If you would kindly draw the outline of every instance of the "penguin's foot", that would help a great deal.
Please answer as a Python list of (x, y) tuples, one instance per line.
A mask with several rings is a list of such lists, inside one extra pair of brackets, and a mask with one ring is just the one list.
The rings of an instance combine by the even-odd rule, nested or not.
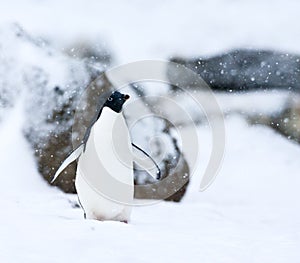
[(121, 222), (127, 224), (128, 224), (128, 221), (127, 220), (123, 220), (119, 222)]

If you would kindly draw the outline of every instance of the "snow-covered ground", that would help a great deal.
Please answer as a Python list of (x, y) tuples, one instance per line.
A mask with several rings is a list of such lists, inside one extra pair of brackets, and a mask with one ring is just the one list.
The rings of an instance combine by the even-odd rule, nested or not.
[[(220, 173), (212, 186), (202, 193), (197, 190), (211, 149), (209, 128), (202, 126), (198, 129), (200, 154), (199, 165), (193, 176), (187, 195), (180, 204), (162, 202), (156, 205), (134, 208), (131, 224), (83, 220), (82, 210), (74, 206), (76, 196), (68, 195), (48, 186), (37, 173), (31, 151), (21, 132), (22, 122), (22, 105), (18, 105), (2, 123), (0, 131), (0, 178), (1, 182), (0, 203), (2, 210), (0, 221), (0, 262), (10, 263), (71, 262), (233, 262), (298, 262), (300, 257), (300, 219), (299, 204), (300, 192), (299, 161), (300, 147), (267, 128), (259, 126), (248, 126), (241, 116), (231, 116), (226, 119), (226, 153)], [(0, 22), (17, 21), (29, 32), (49, 38), (58, 48), (72, 43), (75, 39), (83, 36), (88, 39), (95, 39), (99, 36), (112, 46), (117, 62), (122, 63), (143, 58), (157, 58), (164, 59), (174, 54), (193, 55), (210, 54), (237, 46), (267, 47), (296, 52), (300, 52), (300, 41), (298, 17), (300, 1), (264, 1), (254, 0), (240, 1), (228, 0), (152, 1), (142, 3), (138, 1), (63, 1), (34, 0), (21, 2), (12, 0), (1, 3)], [(270, 105), (267, 97), (263, 97), (266, 103)], [(185, 151), (189, 160), (189, 150)]]
[(203, 193), (198, 192), (201, 175), (206, 164), (210, 148), (210, 129), (199, 128), (200, 142), (200, 164), (192, 179), (191, 185), (183, 202), (179, 204), (163, 202), (155, 205), (134, 208), (130, 225), (114, 222), (101, 222), (84, 220), (82, 211), (74, 206), (77, 197), (68, 195), (47, 186), (36, 171), (30, 150), (20, 131), (21, 117), (20, 108), (16, 108), (9, 117), (1, 132), (1, 178), (2, 186), (0, 203), (2, 208), (0, 231), (0, 262), (14, 263), (25, 262), (63, 262), (67, 261), (80, 262), (198, 262), (295, 262), (300, 256), (299, 250), (300, 238), (300, 214), (298, 210), (300, 177), (298, 176), (300, 147), (286, 140), (271, 130), (257, 126), (249, 127), (240, 117), (232, 117), (226, 121), (227, 133), (227, 142), (226, 154), (221, 171), (213, 185)]

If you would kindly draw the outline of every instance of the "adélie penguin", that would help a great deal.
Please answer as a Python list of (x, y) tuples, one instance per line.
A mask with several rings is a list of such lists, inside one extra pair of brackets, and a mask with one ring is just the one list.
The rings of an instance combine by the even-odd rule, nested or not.
[[(106, 101), (101, 109), (99, 109), (85, 135), (82, 143), (66, 158), (57, 171), (52, 181), (53, 182), (69, 164), (78, 159), (75, 183), (78, 197), (80, 204), (84, 211), (85, 218), (89, 219), (104, 220), (112, 220), (126, 222), (130, 220), (131, 208), (133, 204), (134, 188), (133, 163), (134, 161), (157, 179), (160, 179), (161, 175), (160, 169), (153, 159), (144, 151), (131, 142), (128, 128), (122, 113), (123, 104), (131, 97), (115, 90)], [(149, 158), (140, 158), (134, 154), (132, 148), (147, 156)]]

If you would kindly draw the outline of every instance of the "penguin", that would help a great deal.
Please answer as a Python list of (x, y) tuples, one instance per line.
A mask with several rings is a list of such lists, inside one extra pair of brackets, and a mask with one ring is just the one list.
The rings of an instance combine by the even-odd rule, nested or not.
[[(75, 183), (77, 193), (80, 205), (84, 211), (84, 218), (103, 221), (108, 220), (119, 221), (127, 223), (130, 219), (131, 209), (133, 204), (134, 194), (134, 185), (133, 162), (144, 168), (150, 175), (154, 176), (157, 180), (161, 179), (161, 172), (158, 166), (149, 154), (133, 143), (131, 141), (128, 128), (122, 113), (123, 104), (131, 97), (129, 95), (114, 91), (107, 99), (103, 106), (96, 112), (95, 116), (87, 130), (81, 143), (65, 160), (61, 165), (55, 174), (51, 182), (52, 184), (56, 179), (67, 166), (74, 161), (78, 160)], [(134, 154), (133, 148), (147, 157), (142, 159), (140, 156)]]

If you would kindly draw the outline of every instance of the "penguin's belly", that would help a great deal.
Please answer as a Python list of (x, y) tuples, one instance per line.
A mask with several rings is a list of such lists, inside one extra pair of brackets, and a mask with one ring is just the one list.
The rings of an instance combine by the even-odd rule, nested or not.
[(116, 113), (105, 107), (102, 111), (100, 118), (91, 129), (91, 133), (87, 142), (85, 151), (79, 159), (75, 184), (80, 202), (86, 214), (87, 218), (102, 220), (111, 220), (128, 221), (133, 201), (134, 186), (133, 185), (133, 166), (131, 144), (128, 129), (122, 114)]

